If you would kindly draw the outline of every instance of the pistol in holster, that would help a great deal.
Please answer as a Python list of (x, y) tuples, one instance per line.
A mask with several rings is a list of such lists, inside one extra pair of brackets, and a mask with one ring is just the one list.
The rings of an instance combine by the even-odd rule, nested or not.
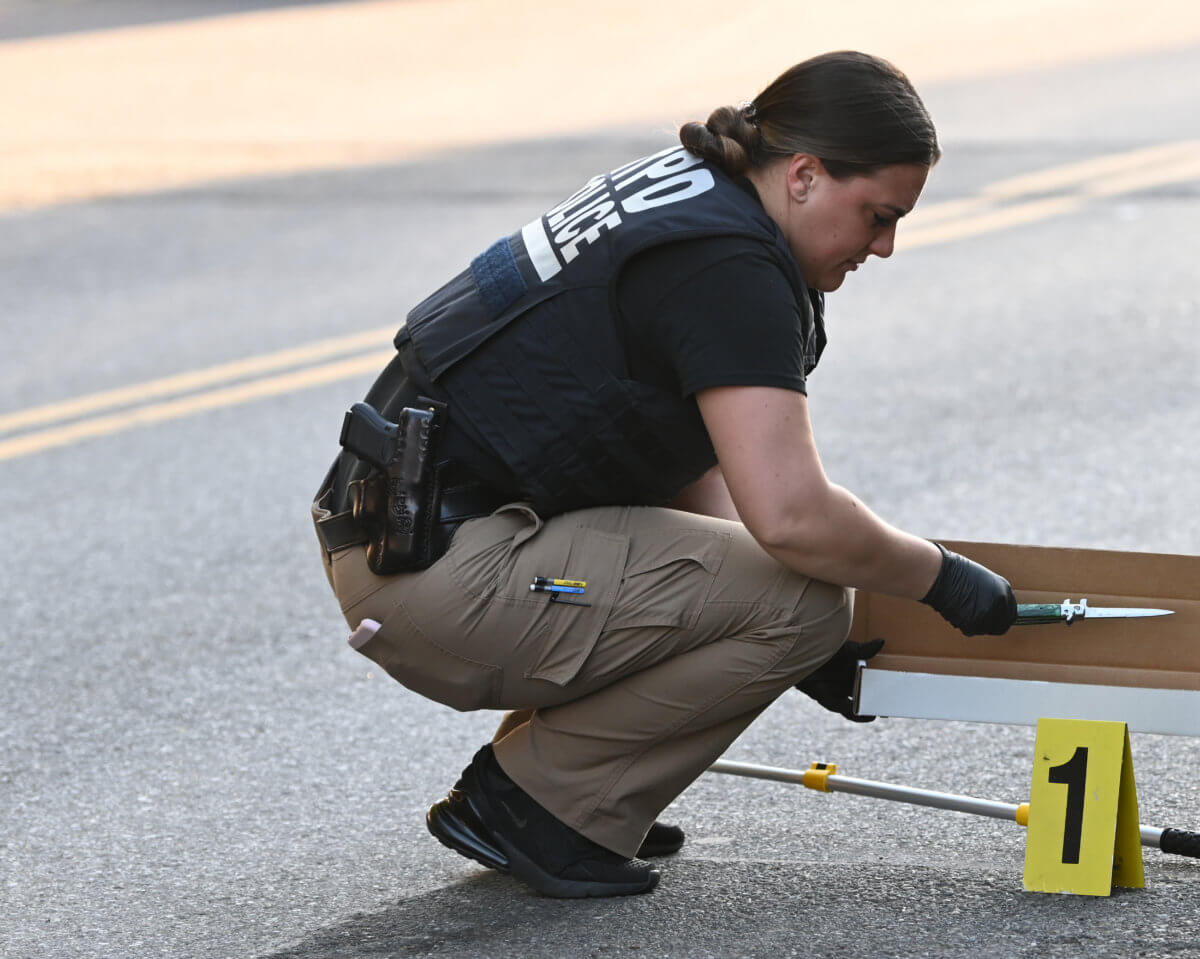
[(446, 413), (446, 404), (418, 396), (417, 407), (403, 407), (397, 424), (389, 421), (367, 403), (355, 403), (345, 415), (340, 438), (341, 446), (373, 467), (366, 477), (348, 484), (353, 514), (368, 538), (367, 557), (369, 568), (379, 576), (422, 569), (433, 563), (433, 531), (438, 520), (440, 492), (438, 483), (437, 441)]

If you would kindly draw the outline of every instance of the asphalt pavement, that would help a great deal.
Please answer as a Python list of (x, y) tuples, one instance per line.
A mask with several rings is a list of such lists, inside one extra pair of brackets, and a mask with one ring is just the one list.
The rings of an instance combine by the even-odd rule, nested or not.
[[(654, 894), (617, 901), (551, 901), (451, 853), (426, 834), (422, 817), (490, 732), (495, 714), (458, 714), (404, 691), (345, 645), (346, 630), (325, 583), (306, 510), (335, 448), (342, 412), (372, 381), (369, 372), (5, 458), (0, 477), (5, 502), (0, 707), (0, 954), (7, 957), (708, 956), (1200, 956), (1200, 862), (1146, 850), (1147, 887), (1099, 899), (1023, 892), (1024, 832), (1014, 824), (708, 774), (666, 811), (689, 835)], [(1195, 260), (1200, 174), (1093, 196), (1070, 213), (916, 248), (868, 265), (828, 300), (829, 348), (810, 385), (813, 420), (827, 472), (895, 524), (930, 537), (1200, 554), (1200, 301)], [(500, 144), (381, 167), (245, 180), (0, 215), (0, 309), (8, 346), (0, 363), (0, 414), (366, 330), (400, 325), (408, 308), (482, 249), (567, 194), (594, 172), (669, 144), (660, 127)], [(1200, 137), (1200, 47), (933, 86), (923, 91), (947, 147), (921, 205), (971, 198), (1009, 177)], [(729, 750), (728, 758), (793, 767), (834, 760), (846, 774), (1020, 802), (1031, 788), (1032, 728), (896, 720), (850, 725), (796, 694), (783, 697)], [(1133, 750), (1142, 823), (1200, 830), (1199, 744), (1188, 738), (1134, 735)]]

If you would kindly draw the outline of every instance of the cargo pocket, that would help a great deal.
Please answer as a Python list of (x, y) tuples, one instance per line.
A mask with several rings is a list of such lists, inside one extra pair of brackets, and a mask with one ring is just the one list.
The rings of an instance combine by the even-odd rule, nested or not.
[(543, 521), (529, 504), (517, 502), (503, 505), (487, 517), (467, 521), (452, 540), (444, 559), (452, 580), (472, 598), (489, 600), (504, 586), (512, 559), (522, 546), (542, 529)]
[(690, 629), (695, 626), (726, 555), (731, 538), (728, 533), (684, 528), (655, 530), (653, 538), (643, 537), (633, 544), (615, 609), (606, 627), (610, 629), (648, 627), (664, 627)]
[(371, 620), (365, 620), (350, 638), (350, 644), (411, 691), (460, 711), (495, 707), (498, 703), (502, 671), (499, 666), (475, 661), (453, 653), (433, 642), (417, 627), (402, 604), (398, 604), (375, 630)]
[[(514, 570), (500, 602), (521, 605), (531, 623), (529, 633), (532, 655), (524, 674), (527, 679), (541, 680), (562, 686), (573, 680), (593, 649), (610, 616), (619, 589), (629, 547), (628, 537), (580, 526), (560, 529), (552, 526), (543, 530), (515, 557)], [(529, 586), (535, 576), (586, 581), (586, 591), (582, 594), (547, 593), (530, 591)]]

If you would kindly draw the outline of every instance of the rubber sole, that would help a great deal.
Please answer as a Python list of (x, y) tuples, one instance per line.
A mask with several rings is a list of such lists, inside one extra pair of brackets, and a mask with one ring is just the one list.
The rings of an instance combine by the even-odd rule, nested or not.
[(506, 874), (510, 872), (508, 860), (502, 852), (484, 838), (462, 817), (456, 814), (450, 800), (443, 800), (430, 807), (426, 819), (427, 827), (432, 835), (448, 848), (487, 867)]
[(501, 837), (496, 837), (508, 857), (512, 876), (524, 882), (541, 894), (555, 898), (597, 898), (635, 895), (649, 892), (657, 886), (661, 874), (655, 869), (649, 870), (646, 879), (627, 883), (600, 882), (565, 879), (549, 874)]
[(651, 891), (661, 878), (657, 870), (649, 870), (645, 878), (625, 883), (617, 883), (566, 879), (549, 874), (504, 839), (490, 834), (485, 840), (471, 820), (478, 820), (478, 815), (466, 799), (467, 810), (460, 812), (457, 802), (447, 799), (431, 806), (426, 817), (427, 828), (440, 843), (453, 851), (482, 865), (521, 880), (539, 893), (556, 898), (595, 898), (634, 895)]

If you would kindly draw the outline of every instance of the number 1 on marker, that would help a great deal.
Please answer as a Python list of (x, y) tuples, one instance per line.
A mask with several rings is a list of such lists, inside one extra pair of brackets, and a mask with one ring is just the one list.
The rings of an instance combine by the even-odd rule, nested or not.
[(1087, 767), (1088, 747), (1078, 746), (1069, 761), (1049, 769), (1049, 782), (1059, 784), (1066, 784), (1068, 788), (1066, 803), (1066, 816), (1063, 834), (1062, 856), (1061, 861), (1065, 864), (1078, 864), (1080, 860), (1080, 852)]

